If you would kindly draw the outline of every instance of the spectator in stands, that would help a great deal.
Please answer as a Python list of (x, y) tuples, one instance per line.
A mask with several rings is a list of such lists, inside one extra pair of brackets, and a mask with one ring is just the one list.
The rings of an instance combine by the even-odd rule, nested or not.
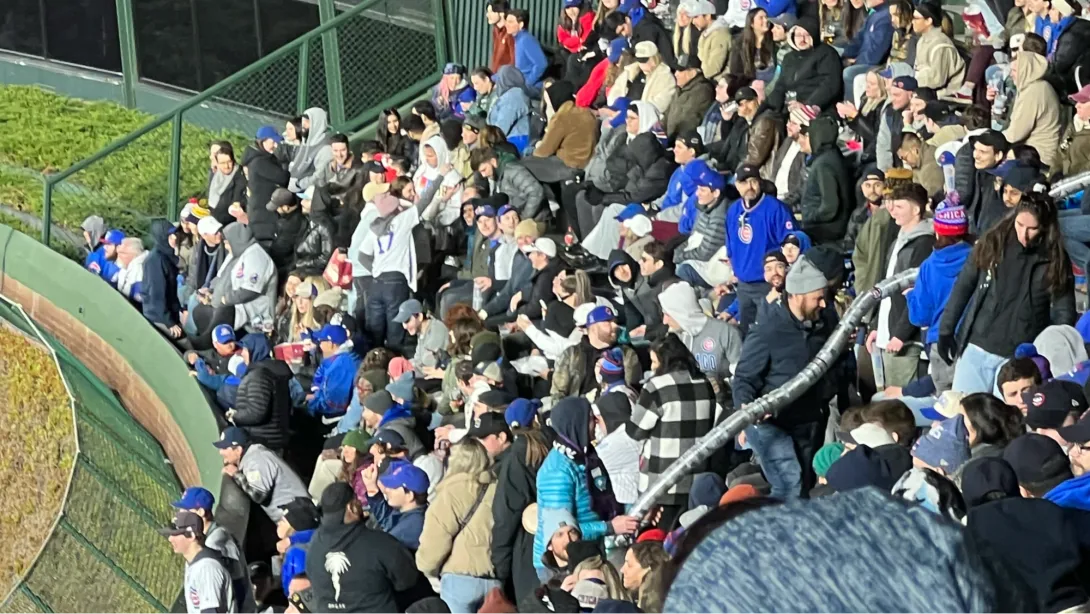
[(1075, 111), (1070, 120), (1065, 124), (1061, 133), (1063, 138), (1058, 151), (1059, 159), (1055, 165), (1057, 171), (1068, 177), (1090, 170), (1090, 130), (1086, 130), (1090, 125), (1090, 82), (1086, 86), (1068, 97), (1074, 103)]
[(104, 223), (101, 229), (97, 227), (98, 221), (91, 219), (98, 216), (92, 216), (83, 223), (92, 227), (92, 231), (83, 230), (89, 246), (94, 238), (91, 233), (102, 234), (95, 242), (91, 252), (84, 261), (84, 268), (111, 283), (116, 278), (119, 268), (116, 262), (118, 248), (125, 238), (124, 232), (115, 228), (107, 232), (99, 232), (105, 228)]
[(466, 78), (466, 67), (456, 63), (448, 63), (444, 66), (443, 75), (439, 83), (433, 88), (431, 101), (437, 112), (438, 120), (443, 121), (450, 118), (464, 119), (466, 111), (476, 98), (476, 92)]
[(546, 184), (564, 182), (574, 177), (577, 171), (585, 168), (592, 157), (598, 138), (598, 120), (589, 109), (576, 106), (574, 99), (574, 90), (569, 82), (556, 79), (544, 92), (544, 99), (549, 120), (544, 135), (534, 149), (533, 155), (521, 163), (540, 182)]
[(714, 4), (709, 0), (693, 0), (688, 9), (692, 21), (692, 25), (699, 37), (697, 45), (697, 52), (704, 77), (713, 82), (726, 74), (728, 70), (728, 60), (732, 42), (731, 29), (725, 20), (717, 18), (718, 14)]
[(211, 174), (208, 190), (208, 208), (213, 216), (222, 224), (226, 225), (236, 221), (228, 209), (235, 203), (247, 203), (247, 179), (244, 173), (237, 163), (233, 149), (229, 143), (223, 143), (215, 155), (217, 167), (215, 172)]
[(177, 281), (178, 272), (177, 259), (169, 242), (169, 236), (173, 229), (172, 225), (165, 220), (159, 219), (152, 222), (150, 231), (153, 247), (150, 253), (144, 261), (142, 281), (142, 310), (144, 317), (169, 338), (173, 340), (180, 340), (184, 336), (179, 319), (181, 308), (177, 293)]
[(297, 147), (288, 169), (290, 174), (289, 190), (297, 193), (305, 191), (314, 183), (313, 176), (318, 170), (325, 167), (331, 163), (333, 157), (330, 142), (330, 136), (327, 113), (321, 108), (314, 107), (306, 110), (302, 118), (303, 130), (303, 143)]
[(952, 39), (941, 30), (942, 10), (938, 4), (924, 2), (916, 5), (912, 18), (912, 29), (919, 38), (915, 52), (914, 75), (919, 87), (934, 89), (939, 97), (950, 97), (961, 88), (965, 77), (966, 64), (960, 55)]
[(777, 113), (766, 108), (762, 111), (760, 96), (752, 87), (744, 86), (735, 93), (734, 99), (737, 104), (737, 118), (728, 112), (722, 119), (723, 140), (713, 144), (709, 149), (709, 155), (718, 161), (720, 168), (735, 169), (744, 164), (757, 167), (760, 171), (762, 177), (772, 178), (773, 155), (780, 143), (783, 132), (782, 121)]
[(577, 89), (585, 82), (589, 72), (584, 57), (596, 58), (602, 55), (598, 47), (598, 38), (596, 28), (596, 15), (589, 0), (565, 0), (558, 20), (557, 31), (557, 40), (560, 44), (560, 54), (564, 69), (564, 78), (571, 83), (573, 90)]
[(262, 444), (275, 452), (282, 454), (290, 444), (290, 422), (292, 405), (291, 388), (292, 371), (286, 363), (271, 357), (267, 339), (262, 335), (253, 334), (244, 336), (240, 342), (242, 359), (247, 366), (238, 386), (238, 391), (230, 421), (245, 431), (251, 441)]
[(314, 375), (313, 382), (307, 398), (307, 410), (311, 415), (326, 418), (340, 417), (347, 411), (353, 392), (353, 385), (361, 360), (359, 354), (352, 345), (348, 344), (348, 334), (343, 326), (335, 324), (327, 324), (314, 335), (314, 341), (319, 344), (323, 359)]
[(333, 239), (336, 229), (332, 216), (329, 193), (323, 188), (310, 187), (301, 196), (301, 209), (306, 218), (306, 229), (302, 234), (295, 246), (295, 258), (294, 267), (308, 275), (321, 275), (333, 253)]
[[(888, 103), (883, 108), (880, 114), (878, 136), (877, 136), (875, 152), (879, 169), (885, 172), (892, 168), (902, 166), (895, 153), (900, 149), (905, 127), (904, 118), (905, 112), (908, 108), (913, 94), (919, 86), (912, 76), (893, 76), (895, 64), (879, 74), (884, 78), (890, 79), (888, 88)], [(909, 66), (901, 64), (895, 72), (910, 72)]]
[(278, 522), (285, 514), (280, 508), (296, 498), (308, 495), (302, 481), (283, 460), (262, 444), (252, 443), (244, 430), (230, 425), (223, 432), (219, 440), (214, 444), (224, 462), (223, 473), (234, 480), (247, 495), (261, 506), (273, 522)]
[(394, 537), (384, 532), (367, 528), (360, 504), (349, 485), (338, 482), (326, 488), (322, 495), (319, 506), (322, 513), (322, 521), (311, 541), (306, 563), (306, 574), (312, 581), (313, 598), (319, 611), (359, 611), (392, 612), (400, 610), (397, 600), (398, 594), (414, 588), (420, 575), (414, 564), (412, 554)]
[(451, 447), (448, 471), (438, 488), (435, 500), (427, 509), (416, 557), (417, 566), (427, 577), (440, 578), (440, 595), (452, 612), (472, 612), (478, 609), (489, 591), (502, 585), (495, 577), (490, 555), (493, 521), (492, 507), (496, 489), (495, 478), (490, 471), (491, 460), (484, 446), (475, 439), (468, 438)]
[[(786, 299), (768, 306), (760, 325), (751, 329), (744, 343), (732, 383), (734, 406), (740, 409), (789, 380), (807, 364), (833, 330), (823, 318), (827, 281), (823, 274), (803, 255), (789, 270), (786, 282)], [(812, 458), (820, 446), (828, 413), (827, 404), (830, 395), (822, 380), (809, 387), (798, 400), (783, 408), (771, 419), (747, 428), (743, 438), (759, 457), (762, 470), (772, 488), (772, 497), (794, 500), (808, 492), (816, 480), (810, 475)]]
[(397, 109), (390, 108), (383, 111), (381, 119), (376, 128), (376, 139), (382, 146), (384, 152), (391, 156), (415, 157), (411, 150), (409, 137), (401, 125), (401, 116)]
[[(678, 264), (691, 263), (706, 264), (725, 243), (726, 237), (725, 231), (726, 211), (729, 205), (724, 177), (702, 161), (697, 161), (689, 167), (694, 171), (695, 194), (697, 214), (691, 236), (674, 252), (674, 262)], [(717, 284), (724, 280), (706, 278), (704, 281)], [(706, 273), (703, 277), (712, 277)]]
[(514, 66), (501, 68), (494, 77), (495, 85), (492, 91), (495, 101), (488, 112), (488, 124), (497, 127), (518, 152), (522, 152), (530, 143), (530, 104), (531, 92), (528, 88), (523, 76)]
[(338, 133), (332, 135), (329, 140), (333, 159), (327, 165), (320, 168), (315, 172), (312, 185), (318, 188), (324, 188), (331, 197), (335, 198), (344, 205), (354, 205), (358, 193), (367, 181), (364, 165), (357, 161), (350, 148), (348, 136)]
[(279, 188), (286, 188), (291, 177), (276, 154), (277, 148), (283, 141), (282, 136), (271, 126), (263, 126), (257, 131), (255, 140), (247, 146), (242, 157), (242, 165), (247, 181), (248, 190), (245, 202), (245, 209), (249, 220), (248, 225), (261, 246), (268, 247), (272, 242), (275, 234), (276, 222), (275, 210), (269, 210), (266, 206), (272, 199), (273, 193)]
[(85, 218), (81, 225), (85, 242), (84, 249), (89, 253), (85, 260), (85, 267), (87, 269), (92, 256), (101, 246), (107, 230), (105, 222), (101, 216), (93, 215)]
[[(940, 356), (950, 364), (957, 358), (953, 388), (963, 393), (992, 391), (996, 371), (1022, 341), (1034, 338), (1050, 324), (1071, 324), (1075, 317), (1070, 263), (1063, 248), (1054, 205), (1048, 196), (1031, 194), (1026, 196), (1015, 210), (979, 241), (951, 292), (941, 324), (939, 342)], [(984, 276), (995, 270), (991, 284), (980, 284)]]
[[(627, 95), (632, 101), (639, 100), (652, 103), (661, 115), (667, 111), (677, 94), (677, 85), (670, 66), (666, 64), (653, 42), (643, 41), (634, 45), (634, 55), (637, 63), (625, 70), (629, 81)], [(642, 82), (642, 87), (637, 86)]]
[(367, 295), (367, 330), (373, 345), (400, 348), (404, 342), (404, 329), (394, 321), (401, 304), (417, 289), (417, 260), (411, 231), (419, 222), (419, 212), (417, 207), (390, 194), (381, 194), (374, 199), (378, 215), (371, 226), (371, 234), (364, 242), (360, 250), (360, 258), (371, 271), (375, 278)]
[(367, 490), (367, 497), (372, 517), (380, 528), (394, 537), (414, 554), (420, 546), (420, 537), (425, 525), (425, 516), (428, 506), (429, 478), (425, 472), (408, 461), (392, 461), (380, 476), (378, 472), (379, 468), (375, 463), (363, 470), (362, 477)]
[[(556, 362), (552, 377), (550, 396), (556, 399), (571, 396), (582, 396), (594, 389), (597, 385), (593, 368), (602, 352), (617, 346), (618, 332), (614, 313), (610, 307), (596, 305), (585, 318), (586, 334), (579, 343), (564, 350)], [(643, 373), (638, 357), (630, 346), (622, 345), (626, 382), (633, 387), (637, 385)]]
[(511, 8), (508, 0), (488, 0), (486, 7), (486, 21), (491, 26), (492, 44), (492, 49), (489, 67), (492, 73), (497, 73), (501, 67), (515, 63), (515, 47), (513, 37), (508, 30), (506, 24), (506, 17)]
[(802, 212), (801, 227), (816, 244), (838, 242), (846, 233), (853, 201), (853, 184), (848, 166), (837, 144), (838, 126), (831, 118), (822, 116), (812, 120), (799, 139), (801, 151), (811, 157), (807, 160), (808, 174), (800, 205)]
[(673, 52), (672, 39), (659, 18), (645, 7), (640, 0), (622, 0), (616, 10), (605, 17), (603, 21), (603, 29), (609, 37), (620, 36), (627, 38), (633, 48), (645, 41), (653, 43), (657, 49), (662, 61), (671, 69), (676, 68), (676, 59)]
[(232, 324), (236, 329), (249, 328), (257, 332), (273, 325), (278, 284), (276, 267), (266, 252), (254, 239), (248, 227), (236, 222), (223, 228), (224, 243), (229, 257), (221, 274), (222, 283), (218, 282), (212, 299), (212, 307), (234, 307), (234, 318)]
[(674, 74), (678, 89), (676, 97), (663, 112), (663, 128), (669, 138), (674, 139), (680, 134), (699, 127), (706, 111), (713, 102), (715, 95), (715, 86), (703, 74), (699, 57), (694, 55), (678, 56), (678, 67)]
[(1011, 112), (1011, 122), (1003, 134), (1010, 143), (1024, 143), (1035, 148), (1039, 154), (1043, 164), (1052, 165), (1057, 154), (1060, 140), (1060, 102), (1052, 85), (1044, 78), (1048, 68), (1048, 61), (1041, 55), (1030, 52), (1021, 52), (1012, 64), (1012, 71), (1017, 92)]
[(300, 243), (309, 229), (309, 218), (304, 215), (298, 198), (286, 188), (276, 188), (265, 208), (276, 215), (273, 233), (267, 252), (276, 267), (279, 281), (286, 279), (289, 272), (295, 269), (296, 261), (296, 245)]
[(1009, 149), (1009, 143), (1001, 132), (993, 130), (986, 130), (969, 139), (964, 147), (972, 147), (973, 169), (963, 168), (956, 168), (960, 201), (965, 206), (971, 232), (980, 235), (999, 221), (1000, 216), (994, 213), (1003, 210), (1002, 195), (996, 188), (994, 177), (1000, 164), (1004, 161)]
[(236, 602), (236, 611), (243, 612), (255, 610), (253, 587), (245, 557), (237, 539), (223, 526), (216, 523), (213, 514), (215, 499), (211, 492), (204, 488), (196, 486), (186, 488), (180, 500), (170, 503), (173, 508), (198, 515), (203, 521), (203, 531), (206, 536), (204, 546), (221, 557), (223, 564), (230, 574)]
[(843, 75), (845, 100), (854, 101), (854, 82), (856, 77), (884, 64), (891, 48), (894, 30), (888, 5), (885, 0), (868, 0), (864, 3), (869, 11), (863, 26), (844, 47), (842, 55), (849, 65), (844, 68)]
[(769, 82), (777, 70), (777, 50), (768, 13), (763, 8), (753, 7), (746, 15), (744, 28), (733, 44), (734, 51), (730, 56), (728, 75), (737, 79), (760, 80)]
[(777, 111), (790, 110), (787, 99), (788, 92), (794, 92), (796, 101), (803, 104), (817, 106), (823, 110), (831, 108), (835, 102), (842, 100), (841, 60), (836, 50), (821, 39), (818, 23), (815, 19), (804, 17), (788, 33), (788, 42), (792, 50), (784, 58), (775, 85), (767, 95), (767, 104)]
[(284, 556), (280, 574), (281, 583), (285, 596), (291, 597), (291, 585), (298, 576), (305, 577), (306, 562), (309, 545), (320, 523), (321, 513), (310, 497), (300, 497), (281, 507), (284, 513), (277, 525), (277, 551)]
[(527, 168), (515, 160), (492, 149), (478, 149), (471, 154), (471, 168), (489, 181), (492, 193), (501, 193), (508, 196), (511, 207), (518, 212), (520, 218), (528, 220), (536, 218), (541, 211), (544, 194), (543, 187)]
[(122, 240), (121, 244), (117, 248), (116, 262), (119, 268), (118, 272), (112, 283), (121, 294), (131, 302), (139, 304), (142, 300), (142, 293), (143, 265), (149, 254), (144, 248), (143, 243), (139, 238), (129, 237)]
[(513, 38), (514, 52), (514, 64), (522, 74), (530, 91), (535, 94), (540, 93), (544, 73), (547, 67), (547, 60), (539, 42), (527, 29), (529, 25), (529, 12), (524, 9), (509, 9), (505, 16), (505, 24), (508, 34)]
[(199, 612), (229, 612), (237, 608), (232, 579), (223, 561), (209, 549), (205, 547), (206, 537), (204, 530), (204, 522), (199, 515), (188, 511), (181, 511), (176, 514), (170, 527), (158, 530), (160, 534), (167, 537), (174, 552), (181, 555), (186, 561), (183, 591), (187, 606)]

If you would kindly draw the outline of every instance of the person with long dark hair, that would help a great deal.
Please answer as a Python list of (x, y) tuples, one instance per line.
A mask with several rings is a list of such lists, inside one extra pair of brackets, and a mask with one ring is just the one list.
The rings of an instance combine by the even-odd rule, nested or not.
[(590, 73), (590, 69), (603, 55), (597, 46), (596, 13), (592, 10), (590, 0), (565, 0), (558, 20), (557, 31), (557, 39), (561, 46), (560, 55), (565, 67), (564, 77), (576, 90), (585, 82)]
[(401, 128), (401, 116), (396, 108), (384, 109), (380, 120), (377, 124), (375, 139), (382, 145), (384, 152), (392, 156), (401, 156), (410, 157), (410, 139), (406, 132)]
[[(631, 418), (626, 427), (628, 435), (634, 440), (644, 442), (640, 456), (640, 472), (639, 493), (645, 493), (673, 463), (702, 436), (712, 429), (723, 408), (716, 400), (716, 393), (693, 354), (682, 340), (674, 334), (670, 334), (652, 347), (651, 354), (654, 375), (646, 384), (633, 406)], [(693, 475), (686, 475), (657, 500), (664, 510), (659, 525), (671, 529), (677, 518), (686, 508)], [(697, 474), (707, 470), (704, 465), (693, 467), (692, 474)]]
[(1025, 195), (1014, 211), (981, 237), (951, 291), (941, 323), (938, 341), (940, 357), (949, 364), (958, 358), (952, 388), (965, 393), (993, 391), (996, 372), (1020, 343), (1031, 341), (1050, 324), (1074, 324), (1076, 317), (1071, 263), (1064, 248), (1055, 205), (1049, 196), (1031, 193)]
[(745, 28), (736, 38), (733, 46), (737, 51), (729, 56), (729, 74), (733, 76), (742, 76), (752, 79), (761, 79), (767, 82), (775, 72), (775, 47), (772, 34), (772, 27), (766, 11), (761, 8), (753, 8), (747, 15)]

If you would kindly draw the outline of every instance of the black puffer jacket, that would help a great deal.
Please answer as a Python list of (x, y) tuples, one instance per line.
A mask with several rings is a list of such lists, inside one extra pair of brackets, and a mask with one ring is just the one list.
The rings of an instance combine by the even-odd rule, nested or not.
[(606, 194), (603, 199), (603, 203), (649, 203), (666, 193), (674, 168), (673, 162), (667, 158), (665, 150), (653, 133), (645, 133), (635, 137), (626, 147), (624, 155), (627, 161), (626, 182), (620, 190)]
[(291, 410), (291, 395), (288, 383), (294, 374), (284, 361), (270, 359), (255, 363), (249, 366), (239, 385), (235, 407), (234, 424), (244, 429), (254, 441), (274, 450), (282, 450), (289, 441), (289, 425)]
[(797, 102), (818, 106), (824, 111), (843, 98), (842, 66), (840, 56), (833, 47), (822, 42), (819, 25), (813, 17), (801, 18), (795, 27), (807, 30), (814, 42), (814, 47), (800, 51), (794, 48), (794, 27), (787, 35), (793, 49), (784, 58), (775, 88), (768, 95), (767, 104), (777, 111), (785, 110), (787, 92), (795, 92)]
[(302, 213), (298, 207), (286, 215), (277, 215), (273, 239), (267, 251), (280, 273), (279, 279), (286, 279), (286, 272), (294, 267), (296, 255), (296, 246), (308, 229), (308, 219)]
[[(498, 476), (492, 511), (494, 522), (491, 555), (492, 564), (500, 581), (512, 583), (516, 602), (520, 601), (530, 595), (540, 584), (534, 565), (532, 556), (534, 536), (524, 530), (521, 520), (523, 511), (530, 505), (536, 503), (536, 476), (541, 464), (533, 466), (526, 463), (527, 449), (526, 435), (517, 435), (509, 449), (499, 456), (495, 465)], [(551, 430), (546, 427), (543, 432), (551, 442)]]
[(295, 248), (296, 262), (295, 266), (306, 274), (321, 274), (332, 255), (333, 247), (333, 238), (336, 230), (334, 221), (329, 212), (329, 198), (324, 189), (319, 188), (315, 190), (310, 212), (307, 216), (308, 220), (307, 227)]
[(812, 238), (814, 245), (839, 241), (845, 236), (854, 201), (852, 195), (853, 185), (847, 165), (837, 144), (837, 125), (830, 117), (819, 117), (810, 123), (810, 141), (813, 152), (807, 163), (809, 171), (801, 201), (802, 229)]
[[(1063, 100), (1080, 89), (1075, 77), (1075, 64), (1085, 61), (1090, 50), (1090, 22), (1076, 17), (1060, 36), (1056, 42), (1054, 54), (1049, 64), (1050, 74), (1059, 78), (1052, 83), (1057, 86), (1059, 97)], [(1084, 85), (1087, 77), (1083, 75), (1082, 78)]]
[(268, 247), (274, 236), (277, 219), (276, 211), (268, 211), (267, 206), (276, 187), (286, 188), (290, 177), (288, 172), (273, 153), (266, 152), (257, 142), (247, 147), (243, 155), (242, 164), (247, 173), (248, 181), (248, 190), (246, 202), (246, 210), (249, 221), (249, 226), (254, 236), (263, 247)]

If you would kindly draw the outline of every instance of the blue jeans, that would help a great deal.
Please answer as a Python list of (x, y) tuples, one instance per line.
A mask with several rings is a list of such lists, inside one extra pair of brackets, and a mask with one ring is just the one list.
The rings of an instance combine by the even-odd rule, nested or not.
[(1090, 226), (1090, 215), (1074, 214), (1076, 215), (1059, 215), (1059, 223), (1062, 234), (1064, 246), (1068, 253), (1072, 262), (1085, 271), (1090, 264)]
[(981, 392), (986, 393), (994, 393), (997, 370), (1008, 360), (1006, 357), (998, 356), (985, 351), (976, 345), (969, 344), (956, 363), (952, 390), (970, 394)]
[(367, 293), (366, 302), (366, 329), (374, 347), (386, 347), (399, 350), (405, 342), (405, 332), (403, 326), (393, 321), (402, 303), (410, 298), (410, 288), (404, 276), (399, 273), (385, 273), (374, 279)]
[(874, 67), (869, 65), (854, 64), (843, 69), (844, 95), (844, 100), (855, 104), (854, 89), (854, 81), (856, 77), (867, 72)]
[(707, 289), (711, 287), (693, 267), (686, 263), (678, 266), (675, 273), (680, 280), (687, 282), (695, 288), (703, 288)]
[(762, 470), (771, 487), (771, 497), (783, 500), (792, 500), (800, 498), (802, 486), (802, 470), (795, 449), (792, 437), (787, 433), (774, 425), (763, 423), (745, 429), (747, 443), (757, 456)]
[(446, 573), (441, 576), (440, 587), (440, 596), (448, 606), (452, 614), (465, 613), (476, 613), (479, 609), (489, 591), (493, 588), (499, 588), (503, 586), (499, 580), (480, 578), (458, 574)]
[(772, 287), (764, 281), (752, 283), (742, 282), (736, 285), (736, 291), (739, 310), (739, 317), (740, 329), (743, 336), (747, 334), (749, 328), (756, 320), (759, 307)]

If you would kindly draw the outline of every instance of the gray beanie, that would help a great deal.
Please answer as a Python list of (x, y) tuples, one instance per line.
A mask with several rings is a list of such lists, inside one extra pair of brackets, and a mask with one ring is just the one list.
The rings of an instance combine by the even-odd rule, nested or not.
[(804, 256), (800, 256), (788, 272), (786, 279), (786, 293), (793, 295), (801, 295), (825, 289), (828, 282), (820, 270)]

